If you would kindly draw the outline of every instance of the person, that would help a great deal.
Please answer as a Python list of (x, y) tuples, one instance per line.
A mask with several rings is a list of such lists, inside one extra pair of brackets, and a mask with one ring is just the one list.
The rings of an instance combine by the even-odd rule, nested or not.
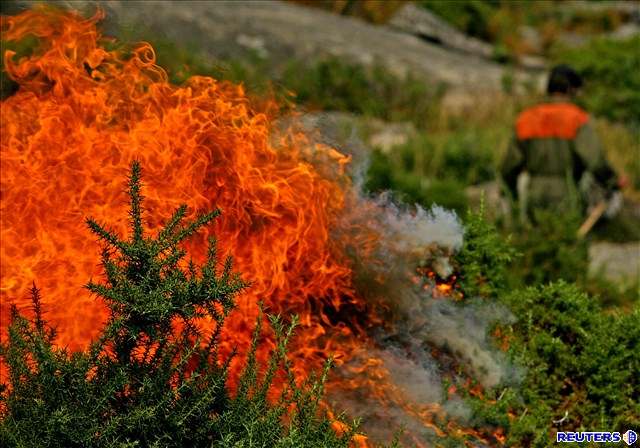
[(533, 211), (537, 208), (564, 210), (572, 203), (578, 203), (582, 209), (592, 208), (603, 201), (607, 202), (606, 216), (612, 217), (620, 209), (622, 197), (619, 190), (620, 184), (613, 170), (605, 158), (601, 144), (588, 113), (572, 102), (583, 85), (582, 77), (573, 69), (565, 64), (552, 68), (547, 85), (548, 100), (521, 112), (515, 123), (515, 136), (509, 146), (500, 170), (504, 183), (519, 205), (522, 219), (527, 221), (533, 217)]

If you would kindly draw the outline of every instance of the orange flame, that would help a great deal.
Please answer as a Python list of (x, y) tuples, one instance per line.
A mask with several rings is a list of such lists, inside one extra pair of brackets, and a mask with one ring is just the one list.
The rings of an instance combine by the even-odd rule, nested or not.
[[(122, 220), (126, 199), (122, 193), (122, 182), (132, 159), (140, 159), (145, 173), (148, 226), (155, 230), (179, 203), (187, 203), (194, 212), (220, 207), (224, 215), (210, 231), (220, 239), (222, 252), (234, 254), (236, 267), (253, 285), (238, 301), (241, 312), (234, 313), (227, 326), (225, 345), (246, 346), (257, 315), (256, 302), (263, 299), (269, 312), (300, 314), (304, 343), (292, 353), (302, 371), (319, 366), (326, 355), (325, 306), (339, 309), (342, 304), (355, 301), (347, 265), (333, 252), (327, 231), (344, 201), (340, 186), (320, 177), (300, 153), (304, 143), (302, 135), (291, 135), (276, 147), (269, 142), (271, 117), (251, 108), (242, 87), (195, 76), (182, 88), (170, 85), (149, 44), (140, 44), (128, 60), (116, 51), (105, 51), (95, 25), (102, 13), (83, 21), (77, 15), (38, 10), (3, 19), (3, 39), (16, 40), (32, 33), (43, 39), (44, 46), (37, 55), (15, 61), (10, 50), (4, 55), (8, 74), (21, 85), (20, 91), (2, 103), (2, 300), (4, 312), (12, 301), (24, 307), (27, 287), (35, 280), (42, 289), (49, 320), (60, 329), (58, 343), (80, 350), (98, 334), (106, 313), (102, 305), (80, 288), (89, 278), (101, 275), (96, 266), (97, 245), (86, 229), (82, 218), (88, 215), (114, 226), (121, 235), (127, 232), (127, 223)], [(202, 244), (194, 243), (191, 252), (202, 257)], [(333, 152), (328, 154), (342, 164), (346, 158)]]
[[(294, 373), (301, 379), (332, 355), (339, 365), (359, 355), (368, 344), (364, 326), (381, 323), (354, 290), (350, 262), (328, 235), (346, 205), (346, 176), (339, 175), (350, 159), (334, 149), (310, 143), (304, 135), (290, 131), (274, 140), (274, 103), (256, 109), (240, 86), (204, 77), (191, 77), (182, 87), (169, 84), (165, 71), (155, 64), (154, 48), (142, 42), (130, 54), (108, 49), (95, 24), (104, 16), (101, 12), (86, 20), (75, 13), (40, 8), (2, 19), (2, 40), (17, 41), (31, 34), (40, 38), (41, 45), (34, 54), (16, 60), (13, 51), (4, 52), (6, 71), (21, 86), (18, 92), (1, 103), (1, 250), (0, 329), (6, 335), (8, 306), (29, 307), (28, 290), (34, 280), (42, 291), (47, 320), (58, 329), (58, 344), (79, 351), (98, 335), (107, 316), (104, 306), (81, 287), (90, 278), (102, 275), (97, 263), (98, 245), (84, 225), (84, 217), (91, 216), (125, 236), (127, 200), (122, 186), (132, 160), (140, 159), (144, 172), (147, 228), (155, 231), (179, 204), (186, 203), (193, 214), (220, 206), (223, 216), (188, 247), (195, 260), (202, 259), (207, 232), (219, 238), (221, 255), (233, 254), (236, 268), (252, 286), (236, 300), (239, 310), (231, 314), (224, 333), (223, 353), (236, 346), (245, 353), (258, 313), (257, 301), (263, 301), (268, 312), (299, 315), (301, 325), (290, 351)], [(362, 366), (366, 373), (328, 388), (366, 388), (384, 404), (393, 401), (442, 435), (431, 419), (441, 411), (436, 404), (413, 405), (391, 381), (380, 360), (370, 356)], [(322, 175), (309, 160), (309, 153), (322, 159), (331, 176)], [(274, 344), (268, 333), (257, 357), (264, 362)], [(448, 295), (453, 285), (438, 284), (440, 295)], [(359, 446), (369, 445), (368, 438), (359, 435), (354, 442)], [(376, 239), (376, 235), (363, 235), (364, 240)]]

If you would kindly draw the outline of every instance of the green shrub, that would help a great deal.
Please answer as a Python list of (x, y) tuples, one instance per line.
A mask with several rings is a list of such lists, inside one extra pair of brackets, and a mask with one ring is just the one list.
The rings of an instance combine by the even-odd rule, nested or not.
[(346, 62), (339, 58), (331, 57), (316, 62), (310, 65), (302, 61), (291, 61), (277, 81), (295, 93), (295, 101), (312, 109), (345, 111), (383, 119), (390, 121), (410, 121), (423, 128), (436, 111), (442, 91), (442, 86), (432, 86), (409, 75), (402, 77), (393, 74), (378, 64), (369, 69), (361, 65)]
[(434, 203), (454, 210), (461, 216), (467, 211), (468, 202), (465, 190), (467, 186), (486, 182), (495, 178), (494, 166), (501, 133), (493, 130), (462, 126), (451, 123), (461, 128), (440, 132), (420, 131), (406, 143), (392, 148), (387, 152), (372, 151), (367, 187), (370, 191), (393, 190), (398, 198), (408, 203), (417, 203), (427, 207)]
[(494, 160), (496, 152), (492, 137), (487, 133), (479, 132), (473, 128), (453, 133), (444, 143), (442, 161), (438, 170), (437, 175), (442, 177), (459, 179), (463, 179), (466, 184), (477, 184), (495, 179)]
[[(572, 252), (569, 248), (583, 245), (575, 240), (575, 226), (570, 226), (566, 233), (540, 233), (530, 237), (531, 248), (522, 243), (525, 228), (516, 237), (522, 240), (515, 246), (530, 252), (516, 257), (515, 250), (481, 214), (469, 212), (465, 219), (465, 236), (462, 249), (454, 256), (454, 264), (458, 277), (458, 284), (466, 297), (492, 298), (507, 307), (513, 315), (513, 322), (498, 324), (495, 332), (497, 344), (507, 350), (514, 363), (522, 369), (523, 377), (519, 384), (485, 391), (484, 398), (467, 394), (466, 399), (473, 411), (473, 423), (478, 429), (492, 426), (505, 428), (508, 446), (546, 447), (554, 445), (554, 430), (590, 430), (621, 431), (640, 428), (640, 362), (634, 352), (640, 343), (640, 308), (636, 299), (629, 312), (605, 312), (598, 298), (587, 295), (579, 286), (561, 280), (542, 286), (538, 285), (525, 289), (514, 289), (510, 283), (521, 284), (523, 280), (514, 276), (523, 275), (523, 266), (528, 266), (526, 273), (535, 272), (538, 265), (522, 265), (521, 258), (527, 263), (536, 258), (530, 254), (542, 243), (533, 241), (549, 238), (548, 246), (536, 254), (543, 259), (545, 255), (555, 261), (544, 267), (545, 281), (558, 276), (575, 277), (568, 268), (575, 265), (582, 256)], [(556, 252), (563, 253), (570, 259), (566, 270), (558, 273), (560, 258)], [(563, 228), (562, 218), (546, 224), (545, 229)], [(547, 215), (538, 215), (548, 220), (554, 219)]]
[(464, 192), (464, 185), (455, 179), (432, 179), (414, 172), (414, 160), (410, 152), (404, 152), (400, 151), (400, 162), (379, 151), (372, 151), (371, 161), (367, 175), (366, 189), (371, 192), (391, 191), (397, 199), (408, 204), (418, 204), (426, 208), (430, 207), (435, 204), (454, 210), (459, 214), (464, 213), (468, 205), (466, 196)]
[(506, 296), (504, 300), (518, 319), (516, 323), (503, 328), (503, 333), (510, 336), (510, 352), (519, 364), (526, 367), (526, 376), (511, 404), (518, 417), (510, 421), (508, 444), (512, 446), (550, 446), (552, 430), (598, 430), (621, 431), (640, 428), (640, 362), (634, 352), (640, 341), (640, 309), (619, 316), (603, 313), (597, 301), (581, 291), (574, 285), (561, 281), (550, 285), (520, 290)]
[(601, 272), (591, 273), (585, 283), (581, 285), (585, 292), (598, 299), (599, 303), (605, 308), (610, 309), (630, 310), (634, 307), (640, 306), (640, 284), (637, 278), (635, 280), (631, 279), (625, 279), (628, 281), (614, 280), (608, 278)]
[(513, 230), (512, 240), (514, 248), (522, 255), (511, 265), (509, 279), (512, 286), (533, 285), (543, 284), (562, 279), (569, 282), (585, 283), (588, 267), (588, 242), (584, 239), (577, 239), (577, 231), (582, 221), (582, 216), (575, 211), (567, 210), (563, 213), (547, 210), (535, 210), (535, 226), (517, 224)]
[[(102, 261), (107, 283), (88, 283), (87, 288), (101, 298), (109, 309), (110, 315), (101, 336), (86, 352), (70, 353), (54, 346), (55, 332), (44, 323), (39, 291), (34, 287), (32, 292), (35, 320), (29, 321), (13, 309), (8, 341), (0, 345), (0, 353), (9, 369), (9, 384), (4, 384), (0, 396), (0, 445), (8, 447), (134, 447), (347, 447), (353, 434), (351, 428), (342, 437), (335, 434), (328, 419), (319, 415), (318, 407), (324, 376), (318, 381), (310, 380), (302, 387), (297, 387), (284, 352), (293, 327), (286, 329), (279, 318), (270, 318), (276, 337), (276, 347), (267, 366), (257, 366), (256, 355), (262, 317), (258, 319), (251, 347), (234, 397), (228, 391), (227, 380), (231, 358), (221, 359), (217, 350), (222, 325), (234, 306), (233, 298), (248, 285), (233, 271), (230, 257), (220, 267), (217, 261), (215, 240), (210, 240), (207, 260), (199, 270), (193, 263), (182, 269), (185, 252), (180, 246), (183, 241), (219, 215), (218, 210), (201, 216), (189, 224), (183, 224), (187, 206), (181, 206), (155, 238), (145, 235), (142, 226), (142, 202), (139, 165), (134, 163), (129, 185), (131, 238), (123, 240), (91, 219), (86, 220), (89, 228), (104, 244)], [(278, 401), (272, 404), (266, 399), (273, 380), (279, 370), (289, 380)], [(217, 327), (210, 336), (197, 329), (196, 320), (210, 317)]]
[(507, 277), (508, 267), (517, 257), (517, 253), (511, 246), (497, 231), (494, 225), (488, 222), (483, 215), (482, 206), (479, 212), (468, 211), (464, 221), (465, 229), (463, 246), (454, 258), (459, 284), (465, 296), (491, 298), (498, 298), (507, 287)]

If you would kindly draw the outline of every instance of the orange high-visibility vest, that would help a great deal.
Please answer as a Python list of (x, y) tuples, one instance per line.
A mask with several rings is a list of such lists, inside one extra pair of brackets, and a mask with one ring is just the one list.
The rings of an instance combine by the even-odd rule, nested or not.
[(522, 112), (519, 116), (516, 122), (516, 135), (519, 140), (524, 140), (542, 138), (555, 138), (569, 140), (575, 139), (580, 127), (589, 121), (589, 117), (587, 113), (579, 107), (570, 103), (547, 103), (532, 107)]

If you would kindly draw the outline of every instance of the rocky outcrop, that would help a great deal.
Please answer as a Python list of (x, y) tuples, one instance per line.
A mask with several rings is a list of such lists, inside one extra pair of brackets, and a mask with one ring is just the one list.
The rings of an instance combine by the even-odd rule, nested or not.
[[(108, 19), (106, 25), (108, 32), (117, 33), (119, 28), (125, 26), (135, 38), (144, 38), (149, 32), (198, 49), (201, 55), (211, 59), (253, 57), (268, 58), (270, 64), (282, 64), (293, 58), (305, 61), (312, 61), (325, 56), (334, 56), (350, 62), (366, 65), (380, 64), (393, 73), (403, 75), (410, 72), (428, 82), (441, 83), (478, 95), (492, 95), (501, 90), (505, 67), (480, 55), (456, 52), (389, 26), (374, 25), (353, 17), (342, 16), (321, 10), (278, 1), (217, 1), (213, 2), (175, 1), (150, 1), (138, 2), (116, 1), (75, 1), (61, 3), (77, 9), (92, 10), (98, 5), (106, 10)], [(523, 81), (537, 78), (538, 73), (515, 69), (508, 74)]]

